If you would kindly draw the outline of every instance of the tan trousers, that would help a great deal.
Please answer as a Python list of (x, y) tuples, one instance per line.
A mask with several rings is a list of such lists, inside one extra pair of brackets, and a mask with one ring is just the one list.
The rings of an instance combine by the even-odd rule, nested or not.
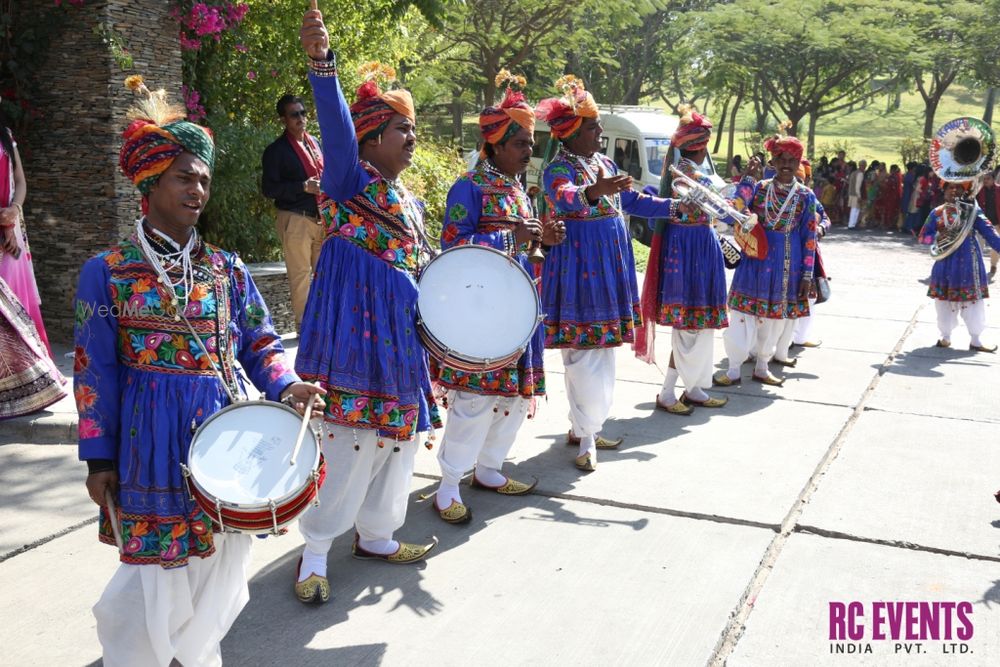
[(276, 230), (283, 247), (292, 306), (297, 328), (300, 330), (305, 306), (312, 276), (315, 270), (324, 238), (324, 226), (313, 219), (289, 211), (277, 210)]

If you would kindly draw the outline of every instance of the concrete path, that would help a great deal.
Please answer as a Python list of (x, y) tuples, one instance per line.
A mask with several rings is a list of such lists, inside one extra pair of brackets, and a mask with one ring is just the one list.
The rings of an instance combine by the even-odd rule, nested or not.
[[(402, 567), (351, 560), (349, 534), (336, 541), (329, 558), (333, 601), (321, 607), (303, 608), (290, 593), (301, 541), (297, 532), (256, 542), (249, 603), (222, 646), (227, 665), (726, 665), (759, 667), (817, 665), (1000, 665), (1000, 508), (990, 496), (1000, 487), (1000, 357), (968, 353), (965, 330), (956, 331), (952, 350), (933, 348), (937, 335), (924, 281), (932, 265), (926, 251), (895, 235), (837, 230), (822, 243), (833, 284), (833, 299), (816, 309), (823, 347), (801, 350), (783, 388), (746, 383), (717, 393), (731, 398), (727, 408), (680, 417), (653, 410), (663, 376), (620, 350), (615, 406), (604, 433), (627, 439), (619, 451), (600, 453), (598, 471), (585, 475), (572, 466), (574, 449), (564, 445), (567, 409), (559, 353), (547, 353), (550, 394), (523, 430), (509, 463), (513, 476), (541, 480), (534, 495), (511, 499), (463, 488), (475, 520), (461, 527), (443, 525), (420, 494), (432, 491), (439, 472), (434, 452), (419, 452), (408, 520), (397, 536), (418, 541), (435, 534), (441, 545), (424, 564)], [(116, 566), (113, 550), (96, 542), (93, 515), (83, 487), (84, 471), (68, 438), (0, 427), (0, 499), (0, 665), (99, 665), (100, 650), (89, 611)], [(854, 602), (863, 615), (852, 617), (857, 635), (831, 641), (831, 611)], [(43, 418), (71, 429), (72, 405)], [(1000, 315), (992, 306), (987, 341), (1000, 342)], [(668, 356), (669, 331), (660, 331), (658, 358)], [(723, 360), (721, 337), (716, 339), (716, 360)], [(38, 447), (45, 440), (64, 442), (65, 446)]]

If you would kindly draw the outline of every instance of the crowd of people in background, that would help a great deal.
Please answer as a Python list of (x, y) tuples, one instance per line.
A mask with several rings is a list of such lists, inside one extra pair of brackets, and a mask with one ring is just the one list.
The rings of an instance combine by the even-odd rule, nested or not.
[[(879, 229), (891, 232), (900, 232), (916, 240), (920, 230), (932, 210), (944, 202), (944, 184), (927, 163), (911, 161), (905, 165), (905, 172), (896, 164), (887, 165), (884, 161), (848, 160), (844, 151), (838, 151), (835, 157), (821, 156), (815, 165), (811, 165), (811, 182), (807, 183), (814, 191), (833, 225), (839, 225), (850, 229)], [(985, 176), (983, 186), (977, 196), (979, 206), (995, 228), (1000, 222), (1000, 168)], [(729, 165), (728, 174), (732, 182), (738, 182), (743, 166), (742, 156), (736, 155)], [(1000, 254), (991, 250), (990, 280), (996, 275)]]

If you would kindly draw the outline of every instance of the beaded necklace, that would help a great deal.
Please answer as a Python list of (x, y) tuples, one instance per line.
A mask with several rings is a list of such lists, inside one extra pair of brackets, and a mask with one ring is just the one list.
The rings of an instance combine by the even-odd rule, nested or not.
[[(158, 276), (158, 280), (167, 290), (175, 310), (174, 319), (179, 320), (176, 310), (182, 312), (186, 307), (195, 283), (195, 274), (192, 258), (195, 249), (199, 247), (200, 240), (196, 230), (192, 231), (186, 244), (175, 252), (163, 252), (153, 247), (145, 229), (146, 218), (144, 217), (136, 222), (136, 237), (139, 245), (145, 256)], [(183, 288), (183, 304), (177, 294), (178, 288)], [(170, 272), (180, 273), (178, 280), (171, 279)]]
[(773, 229), (780, 226), (791, 227), (792, 221), (795, 214), (800, 196), (800, 187), (798, 181), (793, 181), (788, 188), (783, 201), (779, 202), (780, 195), (778, 191), (784, 191), (786, 188), (772, 179), (768, 184), (765, 194), (765, 216), (768, 226)]
[[(597, 182), (598, 176), (601, 172), (601, 164), (597, 153), (587, 157), (573, 153), (562, 144), (559, 149), (563, 157), (570, 161), (575, 160), (586, 174), (592, 184)], [(611, 207), (619, 217), (623, 217), (621, 206), (621, 193), (608, 197)]]

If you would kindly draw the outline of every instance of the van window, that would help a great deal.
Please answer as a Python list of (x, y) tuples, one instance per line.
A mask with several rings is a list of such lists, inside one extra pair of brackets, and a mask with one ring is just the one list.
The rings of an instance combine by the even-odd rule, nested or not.
[(550, 131), (536, 130), (534, 133), (534, 145), (532, 151), (532, 157), (537, 158), (542, 158), (550, 137)]
[(620, 169), (634, 178), (641, 178), (642, 172), (640, 155), (637, 141), (630, 139), (616, 139), (613, 159)]
[(651, 173), (657, 175), (662, 174), (663, 167), (668, 151), (670, 144), (670, 140), (666, 138), (645, 138), (644, 142), (647, 158), (647, 164)]

